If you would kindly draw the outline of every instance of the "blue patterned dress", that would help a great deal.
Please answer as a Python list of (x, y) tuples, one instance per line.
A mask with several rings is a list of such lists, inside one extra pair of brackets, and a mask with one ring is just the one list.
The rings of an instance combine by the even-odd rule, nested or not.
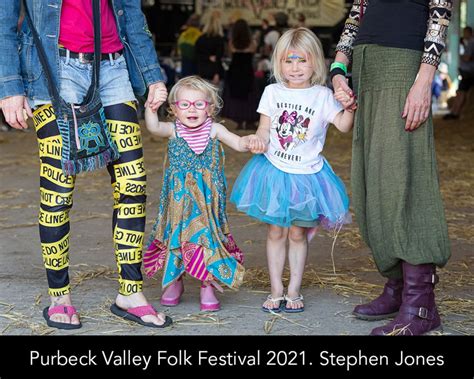
[(168, 147), (167, 166), (165, 170), (158, 214), (144, 257), (144, 264), (146, 275), (151, 276), (159, 269), (164, 268), (162, 284), (164, 289), (186, 272), (199, 280), (215, 280), (231, 288), (237, 288), (242, 282), (244, 273), (242, 253), (235, 243), (229, 231), (226, 209), (226, 181), (224, 171), (224, 152), (218, 139), (211, 139), (202, 154), (196, 154), (182, 137), (178, 136), (169, 140)]

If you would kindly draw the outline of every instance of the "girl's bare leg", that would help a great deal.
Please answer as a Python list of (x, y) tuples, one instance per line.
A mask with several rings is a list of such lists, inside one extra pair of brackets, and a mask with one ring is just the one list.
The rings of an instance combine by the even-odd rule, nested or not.
[[(271, 285), (271, 294), (272, 298), (277, 298), (282, 296), (284, 290), (282, 280), (282, 276), (285, 263), (286, 253), (286, 242), (288, 234), (288, 228), (281, 227), (274, 225), (268, 225), (267, 244), (267, 259)], [(264, 308), (273, 309), (278, 308), (280, 304), (278, 303), (274, 303), (270, 300), (266, 300), (263, 305)]]
[[(295, 226), (291, 226), (289, 230), (289, 252), (290, 278), (290, 282), (288, 288), (288, 298), (297, 298), (300, 294), (302, 279), (306, 262), (308, 248), (307, 235), (306, 237), (307, 228)], [(296, 309), (302, 308), (304, 305), (302, 300), (298, 300), (285, 305), (289, 308)]]

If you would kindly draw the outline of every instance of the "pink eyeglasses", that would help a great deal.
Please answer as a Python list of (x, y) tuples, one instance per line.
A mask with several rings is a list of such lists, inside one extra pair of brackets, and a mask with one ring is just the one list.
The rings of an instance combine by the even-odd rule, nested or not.
[(204, 100), (197, 100), (193, 102), (192, 102), (188, 100), (179, 100), (173, 103), (174, 104), (181, 110), (185, 110), (193, 106), (198, 110), (203, 110), (210, 104), (208, 101)]

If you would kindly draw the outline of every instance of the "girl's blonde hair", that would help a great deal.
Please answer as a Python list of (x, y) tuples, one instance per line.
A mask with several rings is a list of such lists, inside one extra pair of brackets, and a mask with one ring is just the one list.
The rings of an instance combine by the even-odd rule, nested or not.
[(286, 82), (282, 74), (282, 61), (287, 55), (290, 50), (299, 50), (306, 53), (308, 58), (314, 67), (314, 72), (310, 79), (311, 85), (324, 85), (327, 77), (327, 70), (322, 47), (321, 42), (313, 32), (304, 27), (298, 27), (298, 28), (287, 30), (279, 39), (272, 54), (272, 67), (273, 75), (277, 82), (282, 83)]
[(172, 88), (169, 94), (168, 99), (169, 106), (168, 113), (174, 117), (174, 112), (173, 110), (174, 104), (178, 99), (178, 94), (181, 89), (189, 89), (201, 92), (205, 95), (205, 99), (210, 103), (209, 112), (209, 116), (213, 119), (217, 116), (221, 109), (223, 104), (221, 99), (218, 93), (218, 88), (209, 82), (205, 80), (198, 76), (194, 75), (195, 76), (190, 76), (180, 79)]

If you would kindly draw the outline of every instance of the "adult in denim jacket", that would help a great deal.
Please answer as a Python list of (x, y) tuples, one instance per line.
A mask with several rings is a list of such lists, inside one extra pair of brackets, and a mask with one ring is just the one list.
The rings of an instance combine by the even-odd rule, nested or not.
[[(115, 46), (119, 46), (119, 51), (105, 51), (101, 60), (100, 83), (100, 94), (111, 134), (122, 156), (108, 166), (114, 191), (113, 236), (119, 274), (119, 293), (111, 309), (116, 314), (146, 326), (167, 326), (171, 321), (153, 309), (142, 294), (142, 278), (140, 270), (142, 258), (142, 243), (145, 224), (146, 181), (140, 132), (136, 112), (135, 95), (148, 95), (145, 105), (155, 111), (166, 100), (167, 92), (152, 40), (140, 4), (140, 0), (101, 0), (102, 28), (104, 32), (104, 20), (108, 20), (107, 26)], [(27, 129), (25, 113), (34, 118), (40, 149), (41, 168), (40, 181), (41, 201), (39, 221), (41, 243), (51, 299), (51, 306), (46, 308), (43, 314), (49, 326), (65, 329), (74, 329), (81, 326), (76, 309), (72, 306), (68, 273), (69, 227), (69, 212), (71, 208), (75, 177), (68, 177), (60, 172), (60, 150), (61, 140), (51, 107), (46, 78), (39, 60), (28, 23), (24, 21), (19, 31), (17, 27), (20, 11), (20, 0), (4, 0), (0, 10), (0, 105), (9, 124), (16, 129)], [(90, 50), (76, 51), (63, 42), (66, 34), (74, 47), (77, 39), (93, 46), (93, 27), (86, 35), (81, 25), (92, 24), (91, 0), (26, 0), (28, 9), (43, 44), (53, 75), (53, 79), (63, 98), (70, 103), (81, 103), (89, 86), (91, 67), (90, 56), (77, 53), (90, 53)], [(107, 42), (102, 32), (102, 53)]]

